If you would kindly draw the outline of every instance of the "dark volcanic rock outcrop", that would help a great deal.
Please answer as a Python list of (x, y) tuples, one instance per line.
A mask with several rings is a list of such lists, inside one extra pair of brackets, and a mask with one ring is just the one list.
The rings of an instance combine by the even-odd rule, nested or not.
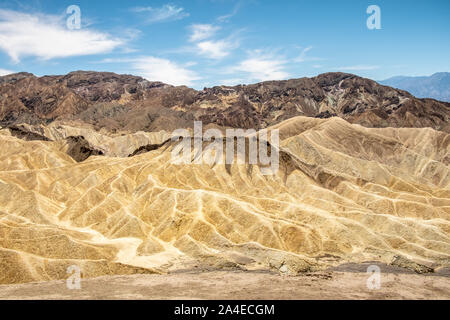
[(90, 156), (94, 156), (103, 155), (103, 152), (92, 147), (89, 143), (85, 138), (81, 136), (75, 137), (69, 137), (66, 139), (68, 146), (67, 154), (71, 156), (74, 160), (78, 162), (82, 162), (89, 158)]

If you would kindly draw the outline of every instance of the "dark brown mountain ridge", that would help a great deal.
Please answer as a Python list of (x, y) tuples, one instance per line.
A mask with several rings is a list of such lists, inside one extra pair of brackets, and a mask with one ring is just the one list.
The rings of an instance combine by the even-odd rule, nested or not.
[(381, 85), (372, 80), (345, 73), (325, 73), (316, 77), (264, 82), (249, 85), (227, 86), (217, 86), (199, 91), (183, 86), (176, 87), (159, 82), (148, 81), (140, 77), (106, 72), (77, 71), (66, 75), (37, 77), (28, 73), (21, 73), (0, 77), (0, 126), (10, 126), (22, 123), (38, 124), (51, 122), (56, 120), (88, 123), (97, 129), (104, 128), (109, 131), (145, 131), (172, 130), (182, 127), (191, 127), (194, 120), (201, 120), (206, 125), (210, 124), (217, 126), (261, 129), (275, 124), (295, 116), (304, 116), (322, 118), (337, 116), (350, 122), (369, 127), (429, 127), (446, 132), (450, 132), (450, 103), (429, 99), (419, 99), (404, 91)]

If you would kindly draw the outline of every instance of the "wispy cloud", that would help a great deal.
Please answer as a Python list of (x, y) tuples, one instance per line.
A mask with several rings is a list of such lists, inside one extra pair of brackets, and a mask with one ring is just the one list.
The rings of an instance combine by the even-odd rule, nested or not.
[(333, 68), (334, 70), (351, 71), (359, 71), (374, 70), (379, 69), (379, 66), (373, 65), (355, 65), (353, 66), (349, 66), (343, 67)]
[(227, 40), (217, 40), (219, 41), (207, 40), (209, 41), (204, 41), (197, 43), (198, 54), (202, 55), (208, 58), (215, 59), (221, 59), (227, 57), (231, 52), (234, 49), (239, 45), (235, 42)]
[(190, 34), (189, 41), (191, 42), (195, 42), (204, 40), (212, 37), (220, 28), (219, 26), (215, 26), (210, 24), (194, 24), (189, 27), (191, 31), (191, 36)]
[(300, 56), (298, 56), (295, 60), (294, 58), (294, 62), (301, 62), (299, 63), (306, 61), (307, 59), (307, 53), (311, 50), (312, 50), (313, 47), (311, 46), (304, 48), (301, 53)]
[(187, 68), (194, 65), (191, 61), (185, 65), (179, 64), (170, 60), (151, 56), (142, 56), (144, 57), (128, 58), (106, 58), (98, 63), (105, 63), (126, 64), (127, 70), (131, 70), (134, 74), (141, 76), (150, 81), (159, 81), (176, 86), (181, 85), (192, 86), (196, 80), (202, 79), (193, 71)]
[(138, 59), (132, 63), (132, 68), (145, 78), (152, 81), (162, 81), (162, 82), (174, 85), (182, 85), (191, 86), (195, 80), (199, 80), (200, 78), (196, 73), (180, 65), (169, 60), (153, 57), (144, 57)]
[(221, 23), (227, 22), (234, 16), (238, 13), (242, 5), (242, 0), (235, 5), (235, 6), (232, 12), (228, 14), (218, 17), (217, 20), (219, 22), (223, 22)]
[(0, 69), (0, 76), (4, 76), (6, 75), (16, 73), (13, 71), (4, 69)]
[(149, 7), (139, 7), (131, 8), (133, 12), (142, 13), (146, 13), (146, 21), (149, 23), (159, 23), (180, 20), (185, 18), (189, 16), (189, 13), (184, 10), (184, 8), (175, 6), (173, 5), (167, 4), (159, 8)]
[(239, 47), (239, 42), (234, 34), (224, 39), (212, 39), (221, 28), (220, 26), (209, 24), (194, 24), (189, 27), (191, 33), (189, 37), (189, 42), (194, 43), (195, 47), (185, 48), (184, 50), (197, 54), (210, 59), (219, 60), (224, 58), (230, 55), (231, 51)]
[(219, 81), (221, 85), (228, 86), (233, 86), (237, 85), (242, 84), (246, 81), (245, 80), (240, 78), (234, 78), (230, 79), (226, 79), (222, 80)]
[(106, 33), (99, 32), (85, 29), (79, 30), (68, 30), (65, 26), (64, 21), (61, 17), (52, 15), (38, 14), (33, 15), (14, 11), (0, 9), (0, 50), (6, 52), (14, 62), (18, 63), (22, 57), (31, 56), (37, 57), (45, 60), (75, 56), (90, 55), (110, 52), (114, 49), (124, 44), (125, 40), (113, 37)]
[(278, 80), (287, 79), (290, 75), (286, 70), (286, 65), (287, 61), (281, 57), (278, 57), (272, 54), (263, 54), (260, 50), (256, 50), (249, 53), (249, 58), (241, 62), (236, 66), (230, 69), (233, 72), (243, 72), (248, 74), (251, 81), (255, 80), (257, 81)]
[(315, 61), (321, 61), (325, 59), (317, 57), (311, 56), (309, 54), (310, 52), (313, 48), (313, 46), (309, 46), (305, 48), (298, 47), (301, 51), (300, 55), (293, 59), (291, 60), (294, 62), (299, 63)]

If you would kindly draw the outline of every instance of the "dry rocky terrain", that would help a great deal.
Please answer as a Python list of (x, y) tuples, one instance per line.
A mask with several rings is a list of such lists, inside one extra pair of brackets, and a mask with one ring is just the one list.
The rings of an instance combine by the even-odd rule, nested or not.
[[(450, 104), (428, 99), (417, 99), (406, 92), (379, 85), (373, 81), (346, 74), (325, 74), (318, 77), (233, 87), (219, 87), (197, 91), (184, 87), (175, 87), (134, 77), (106, 73), (77, 72), (64, 76), (37, 77), (24, 73), (0, 78), (0, 245), (0, 284), (7, 285), (67, 279), (68, 266), (79, 265), (84, 279), (113, 275), (120, 282), (129, 279), (165, 279), (170, 282), (185, 273), (184, 281), (190, 281), (188, 270), (195, 270), (203, 281), (224, 281), (223, 271), (238, 283), (241, 276), (251, 273), (256, 284), (263, 286), (281, 275), (294, 276), (282, 279), (287, 283), (305, 280), (305, 274), (321, 274), (346, 263), (360, 264), (373, 261), (419, 274), (431, 274), (450, 267)], [(280, 168), (275, 175), (264, 175), (260, 164), (172, 164), (170, 155), (176, 145), (170, 141), (172, 129), (192, 127), (194, 120), (203, 120), (205, 127), (230, 128), (280, 129)], [(394, 289), (384, 294), (384, 298), (433, 298), (433, 289), (439, 298), (448, 298), (448, 275), (422, 276), (408, 273), (397, 279), (394, 272), (388, 278)], [(354, 276), (348, 271), (329, 271), (336, 283), (324, 280), (324, 291), (359, 290), (367, 276), (363, 270), (354, 280), (359, 282), (344, 284)], [(0, 297), (29, 297), (31, 286), (0, 287)], [(414, 285), (425, 286), (416, 296), (394, 292)], [(155, 296), (130, 291), (129, 298), (168, 297), (171, 291)], [(346, 298), (381, 298), (372, 294), (355, 294)], [(198, 290), (191, 298), (230, 297), (203, 295)], [(125, 298), (96, 292), (93, 297)], [(102, 280), (89, 280), (93, 287), (102, 286)], [(255, 293), (247, 297), (273, 298)], [(303, 298), (306, 291), (299, 289), (297, 298)]]

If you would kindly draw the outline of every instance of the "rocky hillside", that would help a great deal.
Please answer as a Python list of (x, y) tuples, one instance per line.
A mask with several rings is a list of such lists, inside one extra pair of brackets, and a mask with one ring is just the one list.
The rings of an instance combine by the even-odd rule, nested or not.
[(123, 131), (129, 132), (171, 130), (182, 127), (191, 127), (194, 120), (200, 120), (207, 124), (228, 127), (236, 127), (262, 129), (296, 116), (305, 116), (319, 118), (340, 117), (352, 123), (360, 124), (367, 127), (429, 127), (450, 133), (450, 104), (430, 99), (418, 99), (407, 92), (378, 84), (374, 81), (343, 73), (329, 73), (310, 78), (263, 82), (251, 85), (241, 85), (233, 87), (223, 86), (209, 88), (199, 91), (182, 86), (175, 87), (158, 82), (151, 82), (139, 77), (106, 73), (77, 71), (64, 76), (51, 76), (39, 77), (26, 73), (5, 76), (0, 78), (0, 125), (9, 126), (22, 123), (35, 124), (47, 124), (57, 120), (91, 124), (97, 129), (104, 128), (110, 132)]

